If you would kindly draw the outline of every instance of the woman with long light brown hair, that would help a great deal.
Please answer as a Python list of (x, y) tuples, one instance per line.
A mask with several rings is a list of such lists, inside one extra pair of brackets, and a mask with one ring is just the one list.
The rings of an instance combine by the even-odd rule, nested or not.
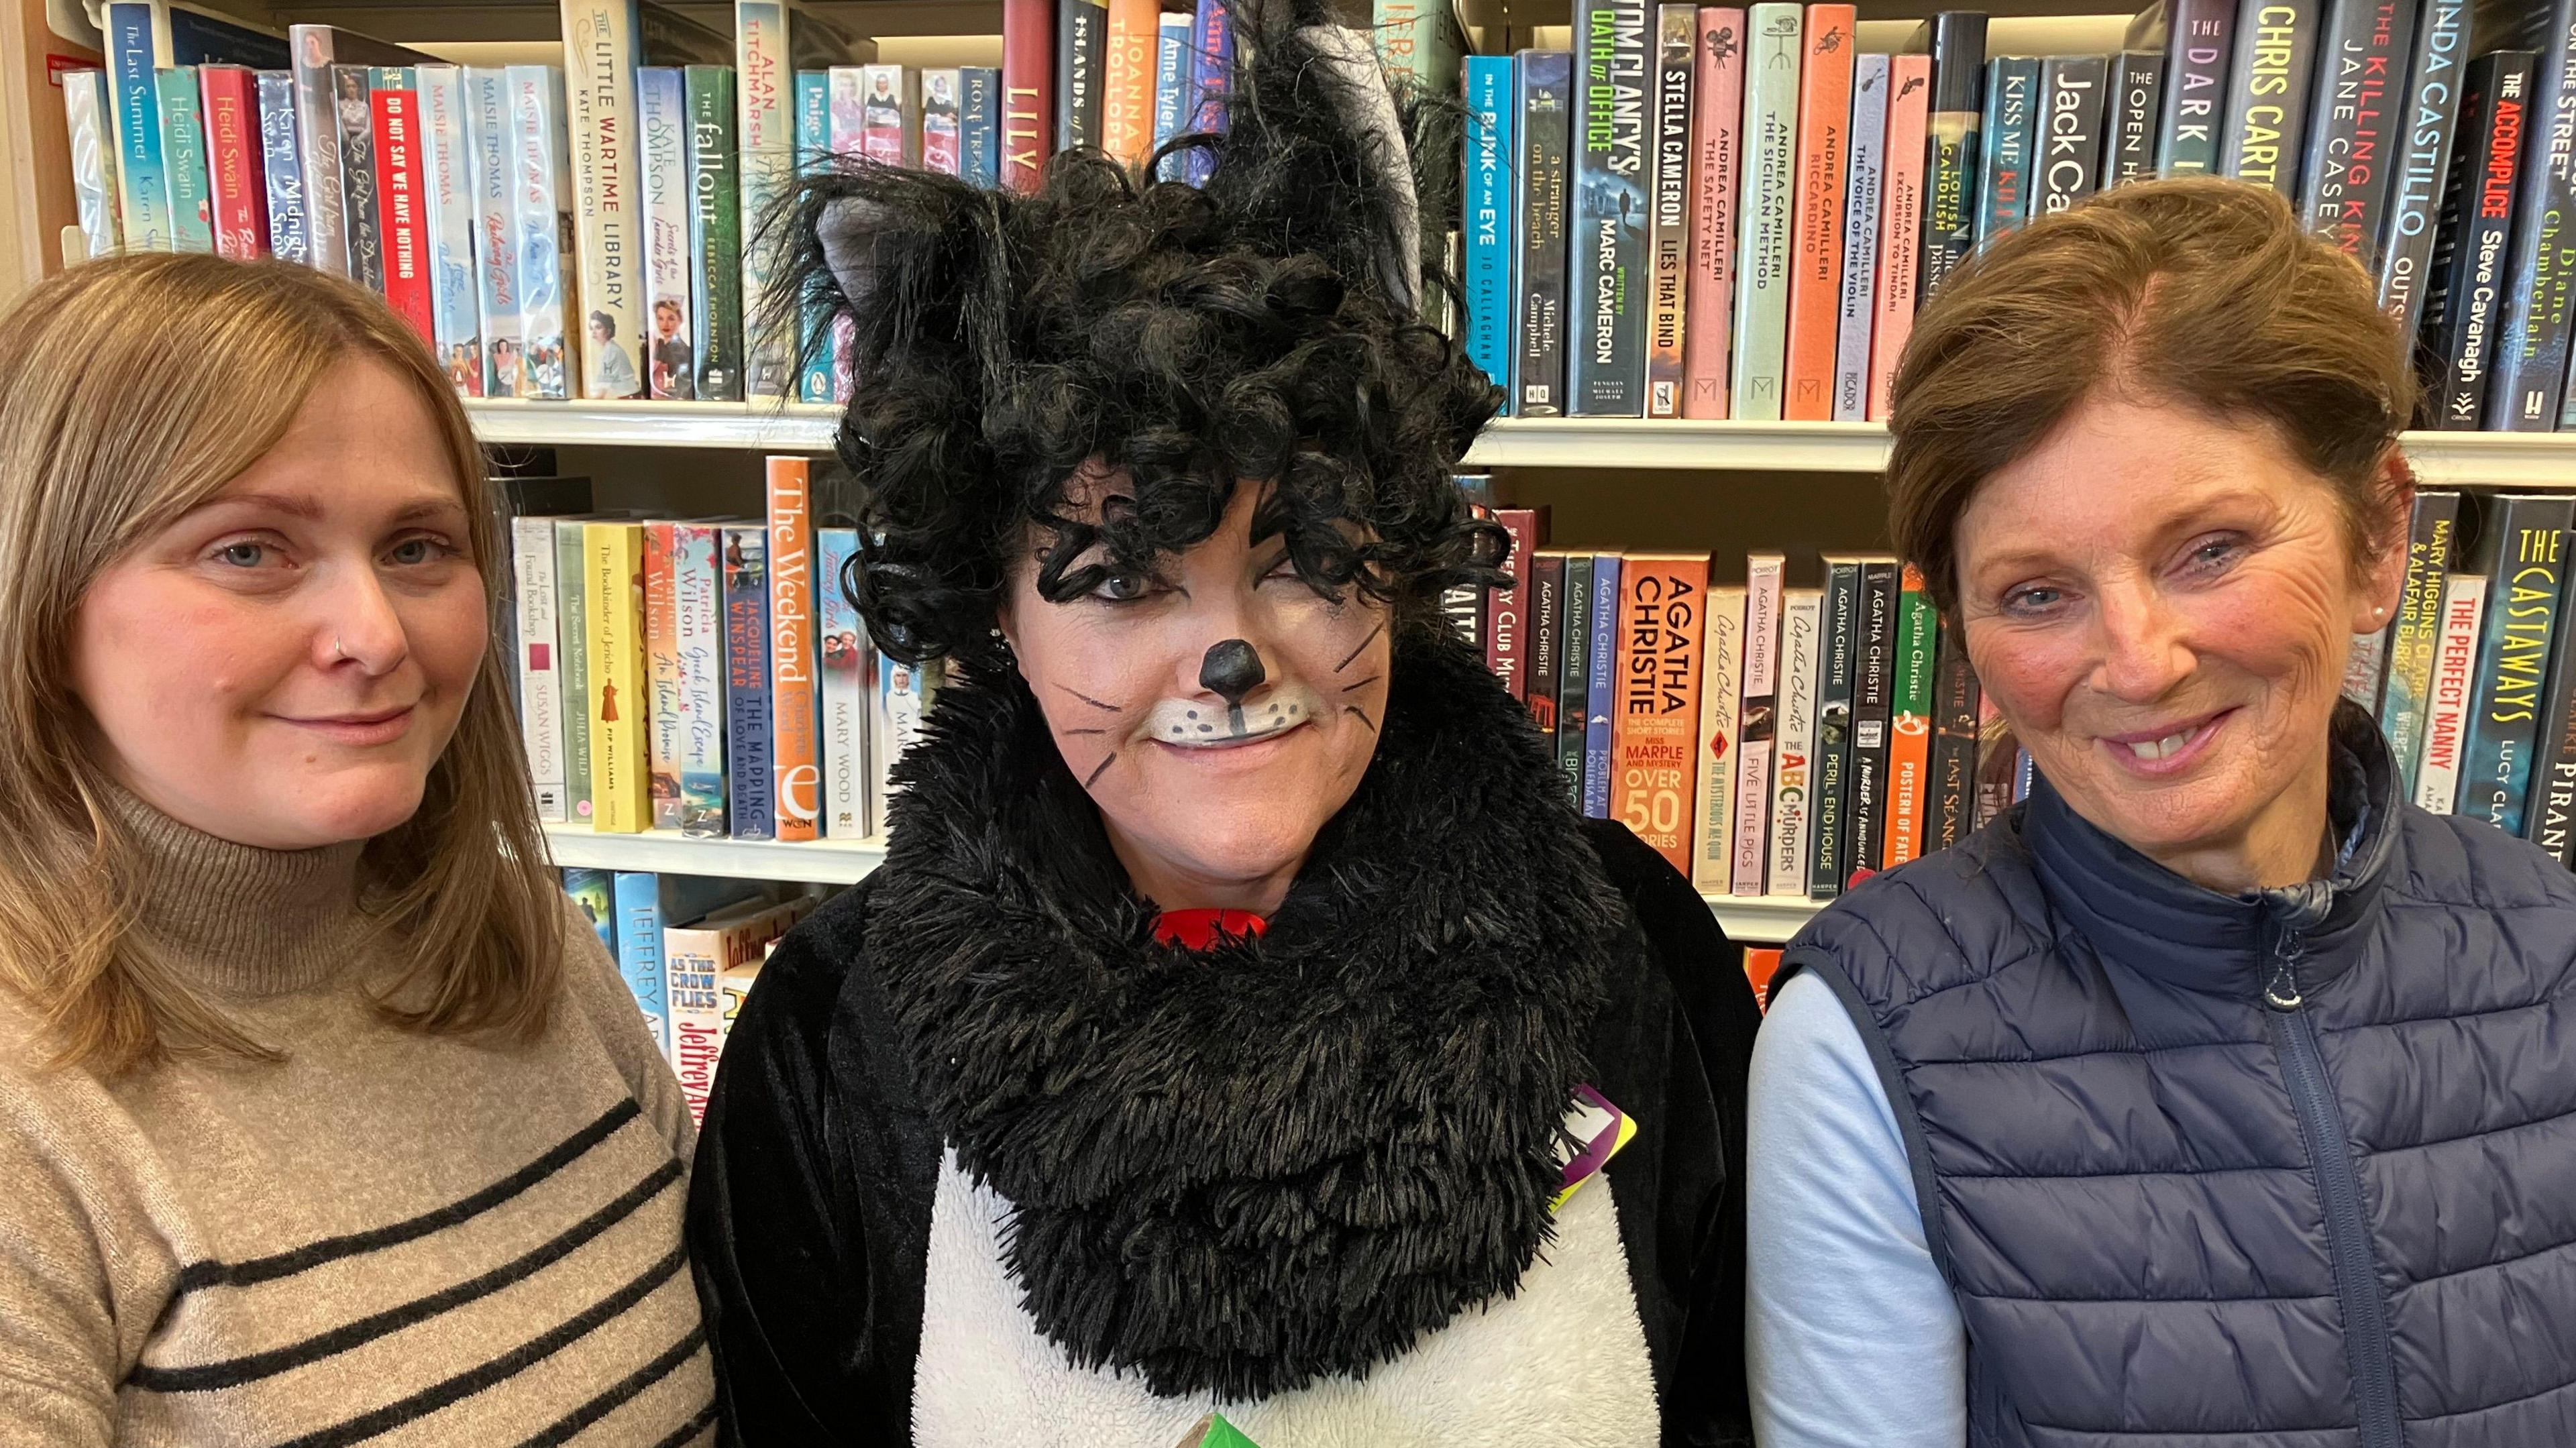
[(480, 458), (461, 408), (429, 352), (382, 303), (342, 281), (290, 266), (157, 254), (91, 262), (37, 288), (0, 319), (0, 1183), (0, 1445), (409, 1441), (688, 1444), (712, 1431), (712, 1385), (679, 1232), (691, 1131), (677, 1091), (595, 935), (570, 925), (532, 809), (501, 659), (488, 646), (499, 546)]

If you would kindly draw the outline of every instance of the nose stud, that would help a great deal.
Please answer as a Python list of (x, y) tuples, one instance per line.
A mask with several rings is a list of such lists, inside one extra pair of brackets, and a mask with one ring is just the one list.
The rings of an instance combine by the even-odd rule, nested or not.
[(1230, 709), (1239, 709), (1243, 698), (1265, 681), (1266, 673), (1256, 649), (1245, 640), (1229, 639), (1211, 646), (1205, 654), (1199, 677), (1200, 685), (1224, 698)]

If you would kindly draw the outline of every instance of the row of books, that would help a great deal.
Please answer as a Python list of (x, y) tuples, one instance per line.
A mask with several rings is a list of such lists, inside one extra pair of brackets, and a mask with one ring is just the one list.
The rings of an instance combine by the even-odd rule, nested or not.
[(1626, 0), (1576, 0), (1573, 48), (1465, 58), (1468, 112), (1461, 223), (1466, 346), (1523, 415), (1842, 420), (1879, 419), (1914, 312), (1981, 243), (2106, 187), (2149, 175), (2216, 174), (2271, 187), (2369, 270), (2423, 362), (2429, 427), (2544, 431), (2576, 426), (2576, 397), (2567, 386), (2576, 199), (2576, 0), (2503, 5), (2474, 27), (2461, 0), (2169, 0), (2138, 16), (2118, 54), (1989, 58), (1985, 14), (1947, 11), (1924, 21), (1898, 55), (1860, 54), (1851, 4), (1718, 6)]
[(770, 949), (825, 898), (811, 887), (721, 879), (573, 868), (562, 871), (564, 889), (592, 924), (634, 995), (648, 1028), (678, 1078), (693, 1118), (701, 1118), (725, 1040)]
[(794, 841), (868, 838), (882, 833), (889, 772), (935, 695), (939, 671), (908, 666), (878, 655), (839, 581), (857, 546), (855, 529), (813, 526), (808, 459), (768, 459), (766, 521), (664, 520), (598, 515), (521, 515), (512, 520), (510, 640), (527, 759), (541, 818), (619, 834), (666, 828), (691, 837)]

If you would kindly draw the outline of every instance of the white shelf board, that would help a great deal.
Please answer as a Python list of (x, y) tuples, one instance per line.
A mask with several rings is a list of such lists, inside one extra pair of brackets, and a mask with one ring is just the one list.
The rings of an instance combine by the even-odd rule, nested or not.
[(562, 446), (646, 446), (820, 453), (830, 451), (840, 416), (839, 408), (793, 404), (785, 406), (740, 403), (630, 402), (561, 403), (514, 400), (468, 400), (467, 411), (479, 438), (486, 443)]
[(1790, 896), (1768, 897), (1709, 895), (1704, 897), (1733, 944), (1776, 945), (1787, 941), (1828, 903)]
[(835, 884), (856, 883), (883, 861), (883, 841), (878, 839), (793, 843), (693, 838), (666, 829), (630, 834), (596, 832), (585, 826), (549, 824), (545, 831), (556, 866)]
[(1653, 469), (1725, 469), (1874, 473), (1884, 468), (1891, 443), (1885, 426), (1868, 423), (1792, 422), (1707, 422), (1629, 419), (1504, 419), (1491, 422), (1462, 462), (1465, 467), (1563, 467)]

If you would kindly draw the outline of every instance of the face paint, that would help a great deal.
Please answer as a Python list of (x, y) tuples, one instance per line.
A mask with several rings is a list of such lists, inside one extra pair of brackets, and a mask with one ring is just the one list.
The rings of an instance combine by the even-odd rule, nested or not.
[[(1240, 488), (1215, 534), (1186, 553), (1162, 559), (1155, 579), (1111, 578), (1089, 595), (1054, 604), (1036, 591), (1038, 543), (1016, 563), (1000, 623), (1068, 767), (1091, 795), (1135, 888), (1162, 908), (1274, 909), (1307, 856), (1317, 832), (1348, 800), (1370, 763), (1384, 709), (1389, 651), (1385, 609), (1349, 589), (1338, 604), (1317, 594), (1288, 566), (1282, 539), (1251, 539), (1260, 491)], [(1112, 475), (1075, 488), (1067, 509), (1089, 517), (1122, 486)]]

